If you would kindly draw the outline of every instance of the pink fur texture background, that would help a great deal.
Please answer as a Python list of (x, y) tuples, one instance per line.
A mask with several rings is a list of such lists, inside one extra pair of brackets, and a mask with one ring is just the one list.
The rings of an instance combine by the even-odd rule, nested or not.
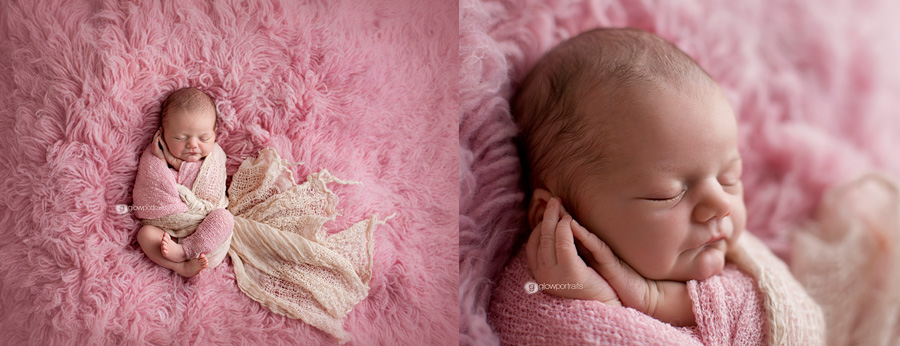
[(598, 26), (632, 26), (652, 31), (670, 40), (698, 61), (724, 87), (738, 116), (744, 163), (745, 196), (749, 217), (748, 229), (766, 241), (779, 255), (789, 259), (789, 228), (811, 217), (824, 190), (866, 171), (876, 169), (900, 175), (900, 70), (895, 62), (900, 58), (900, 23), (896, 1), (801, 0), (730, 1), (710, 0), (665, 1), (463, 0), (460, 6), (460, 332), (461, 344), (498, 344), (484, 317), (494, 278), (511, 254), (514, 237), (524, 231), (521, 226), (523, 194), (518, 184), (520, 169), (512, 139), (516, 132), (507, 105), (519, 82), (542, 55), (560, 41)]
[(117, 214), (116, 204), (130, 204), (138, 158), (158, 126), (159, 103), (174, 89), (193, 84), (216, 98), (219, 110), (218, 141), (227, 154), (230, 175), (244, 158), (272, 145), (287, 161), (306, 163), (295, 168), (295, 180), (302, 181), (308, 173), (327, 169), (339, 178), (363, 182), (360, 186), (336, 187), (341, 215), (329, 228), (336, 231), (372, 214), (397, 215), (375, 233), (374, 275), (369, 296), (354, 308), (343, 325), (353, 336), (350, 344), (440, 344), (455, 339), (458, 242), (457, 213), (457, 144), (458, 4), (444, 1), (117, 1), (10, 1), (0, 3), (0, 212), (0, 344), (130, 344), (255, 344), (335, 344), (335, 339), (299, 321), (275, 315), (244, 295), (237, 287), (229, 262), (188, 281), (151, 262), (136, 245), (134, 237), (140, 224), (130, 213)]

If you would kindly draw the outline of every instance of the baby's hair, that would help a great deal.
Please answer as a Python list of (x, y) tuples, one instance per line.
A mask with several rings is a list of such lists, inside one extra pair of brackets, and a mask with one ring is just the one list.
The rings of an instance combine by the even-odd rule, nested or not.
[(161, 124), (164, 124), (170, 110), (175, 109), (190, 111), (197, 111), (210, 109), (214, 112), (217, 124), (218, 115), (215, 103), (212, 98), (202, 91), (193, 87), (186, 87), (177, 90), (170, 94), (163, 102), (160, 110)]
[[(573, 202), (571, 186), (586, 176), (576, 173), (585, 169), (600, 170), (607, 158), (603, 155), (604, 123), (609, 116), (628, 116), (616, 113), (626, 89), (637, 85), (657, 87), (665, 82), (678, 88), (692, 88), (712, 81), (711, 77), (692, 59), (674, 45), (658, 36), (638, 29), (614, 29), (604, 28), (585, 32), (558, 45), (543, 57), (526, 77), (511, 104), (516, 123), (521, 131), (518, 144), (523, 160), (523, 169), (531, 188), (556, 188), (559, 195), (569, 202)], [(583, 106), (587, 101), (598, 105), (601, 114), (588, 114)], [(564, 185), (560, 181), (571, 182)]]

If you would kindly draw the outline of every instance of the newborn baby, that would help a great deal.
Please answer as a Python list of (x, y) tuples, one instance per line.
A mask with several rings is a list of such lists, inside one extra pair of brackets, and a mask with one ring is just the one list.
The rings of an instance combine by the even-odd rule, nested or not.
[[(508, 265), (491, 306), (491, 321), (504, 343), (520, 344), (543, 340), (581, 343), (588, 340), (621, 343), (682, 343), (664, 333), (669, 330), (659, 325), (661, 339), (615, 339), (627, 334), (628, 327), (614, 324), (629, 313), (615, 312), (588, 327), (601, 329), (612, 324), (613, 340), (601, 333), (582, 339), (569, 339), (572, 335), (591, 334), (583, 329), (559, 331), (546, 326), (568, 327), (603, 310), (596, 306), (559, 304), (581, 316), (565, 316), (564, 310), (547, 313), (546, 307), (525, 312), (538, 295), (522, 295), (539, 290), (552, 296), (601, 302), (608, 306), (631, 308), (671, 326), (685, 326), (681, 333), (707, 343), (718, 334), (737, 344), (762, 344), (767, 336), (765, 301), (751, 276), (726, 261), (744, 231), (746, 217), (741, 180), (742, 161), (738, 147), (736, 118), (727, 98), (713, 79), (688, 56), (658, 36), (632, 29), (601, 29), (584, 33), (557, 46), (536, 65), (522, 85), (511, 107), (521, 132), (520, 152), (531, 189), (527, 221), (533, 230), (522, 252)], [(639, 316), (632, 316), (640, 335), (652, 331)], [(527, 319), (520, 319), (519, 312), (544, 325), (528, 333)], [(520, 284), (525, 262), (534, 282)], [(699, 321), (700, 312), (730, 321)], [(728, 295), (704, 295), (713, 284)], [(810, 300), (801, 291), (796, 298), (789, 292), (780, 292), (781, 296)], [(726, 311), (694, 311), (718, 307)], [(712, 331), (714, 324), (727, 330)]]
[[(136, 216), (145, 220), (144, 225), (138, 232), (137, 239), (145, 254), (156, 263), (185, 277), (192, 277), (210, 265), (207, 255), (229, 238), (233, 228), (233, 216), (224, 208), (227, 203), (224, 193), (224, 181), (197, 179), (202, 169), (206, 171), (219, 170), (224, 173), (224, 155), (211, 167), (204, 168), (204, 160), (215, 151), (222, 152), (215, 142), (216, 136), (217, 113), (214, 101), (197, 88), (183, 88), (172, 93), (164, 102), (161, 108), (161, 125), (141, 159), (134, 195)], [(187, 211), (188, 207), (178, 194), (190, 193), (177, 190), (175, 183), (194, 190), (200, 198), (205, 197), (211, 204), (224, 201), (206, 215), (195, 229), (183, 230), (167, 230), (153, 225), (145, 219), (157, 219)], [(177, 242), (173, 239), (172, 234), (192, 233)], [(147, 193), (143, 191), (150, 191), (158, 193)]]

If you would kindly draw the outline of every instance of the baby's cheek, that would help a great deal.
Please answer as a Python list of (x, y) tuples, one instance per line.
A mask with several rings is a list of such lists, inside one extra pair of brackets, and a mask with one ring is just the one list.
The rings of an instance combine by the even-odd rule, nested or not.
[(747, 216), (746, 207), (741, 199), (735, 211), (735, 231), (741, 231), (745, 229), (747, 221)]
[(745, 231), (747, 220), (746, 210), (744, 204), (740, 203), (738, 207), (733, 210), (731, 217), (733, 225), (733, 233), (731, 237), (727, 243), (732, 244), (737, 241), (738, 237)]

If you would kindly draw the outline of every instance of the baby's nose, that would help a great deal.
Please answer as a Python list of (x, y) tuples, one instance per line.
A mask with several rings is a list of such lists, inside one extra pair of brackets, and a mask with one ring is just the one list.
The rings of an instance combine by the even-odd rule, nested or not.
[(713, 219), (721, 219), (731, 214), (732, 208), (727, 194), (719, 187), (717, 188), (712, 186), (704, 192), (703, 198), (694, 210), (694, 217), (696, 221), (703, 223)]

